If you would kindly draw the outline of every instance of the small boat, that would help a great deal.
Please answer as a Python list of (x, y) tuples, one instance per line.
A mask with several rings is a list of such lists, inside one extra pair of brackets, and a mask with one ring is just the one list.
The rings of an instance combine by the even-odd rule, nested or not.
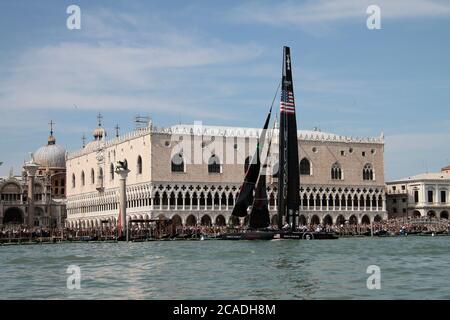
[(386, 237), (391, 235), (390, 234), (388, 231), (384, 230), (380, 230), (375, 232), (374, 231), (374, 236), (382, 237)]
[(222, 234), (221, 239), (224, 240), (270, 240), (274, 239), (275, 233), (276, 232), (270, 231), (260, 231), (258, 230), (256, 231), (239, 232), (233, 233), (228, 233)]
[(338, 236), (334, 233), (322, 231), (318, 232), (300, 231), (282, 231), (276, 233), (275, 238), (278, 239), (302, 240), (329, 240), (338, 239)]

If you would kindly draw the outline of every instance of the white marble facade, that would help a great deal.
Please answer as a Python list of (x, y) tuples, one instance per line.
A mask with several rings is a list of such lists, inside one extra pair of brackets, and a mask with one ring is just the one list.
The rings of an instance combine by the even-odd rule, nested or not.
[[(130, 170), (127, 181), (127, 215), (129, 219), (154, 219), (163, 216), (184, 225), (217, 225), (243, 223), (232, 218), (231, 211), (244, 175), (245, 164), (254, 152), (260, 130), (249, 128), (191, 125), (176, 125), (168, 128), (159, 129), (150, 126), (107, 141), (104, 130), (97, 128), (94, 133), (94, 140), (82, 149), (69, 154), (66, 164), (67, 172), (67, 227), (94, 227), (106, 224), (116, 225), (118, 217), (118, 179), (114, 173), (114, 163), (126, 159)], [(386, 219), (384, 176), (384, 137), (370, 138), (356, 138), (314, 131), (298, 131), (301, 174), (300, 179), (301, 183), (300, 196), (302, 200), (300, 211), (300, 223), (342, 224), (346, 219), (350, 223), (368, 223), (374, 220)], [(267, 180), (271, 214), (274, 222), (277, 203), (276, 180), (278, 137), (276, 128), (266, 134), (272, 138), (271, 156), (268, 162)]]

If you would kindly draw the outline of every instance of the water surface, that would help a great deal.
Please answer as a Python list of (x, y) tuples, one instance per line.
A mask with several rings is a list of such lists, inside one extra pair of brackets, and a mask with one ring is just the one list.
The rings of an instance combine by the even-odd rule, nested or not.
[[(0, 246), (0, 299), (450, 299), (450, 237), (408, 237), (393, 238), (344, 238), (328, 241), (175, 241), (132, 243), (65, 243), (45, 245)], [(369, 276), (366, 272), (368, 265), (378, 265), (381, 270), (381, 290), (367, 290), (366, 281)], [(68, 265), (78, 265), (81, 270), (81, 290), (67, 290)]]

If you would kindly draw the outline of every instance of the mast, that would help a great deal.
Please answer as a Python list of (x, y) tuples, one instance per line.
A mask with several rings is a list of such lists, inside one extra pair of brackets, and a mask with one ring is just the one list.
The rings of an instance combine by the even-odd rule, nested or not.
[(296, 228), (300, 201), (299, 192), (300, 181), (299, 176), (299, 166), (297, 129), (295, 109), (295, 104), (292, 75), (290, 48), (285, 46), (283, 50), (282, 85), (280, 109), (279, 146), (279, 161), (278, 184), (278, 225), (280, 230), (286, 222), (290, 225), (291, 230)]

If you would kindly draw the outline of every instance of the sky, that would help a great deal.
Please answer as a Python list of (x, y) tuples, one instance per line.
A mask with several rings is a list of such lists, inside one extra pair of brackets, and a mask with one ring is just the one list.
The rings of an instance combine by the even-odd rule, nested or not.
[[(81, 148), (83, 133), (90, 140), (97, 123), (96, 115), (101, 111), (104, 125), (110, 137), (114, 135), (114, 125), (119, 124), (122, 133), (133, 130), (135, 115), (149, 115), (157, 127), (201, 121), (206, 125), (261, 127), (281, 77), (282, 46), (291, 46), (298, 129), (311, 129), (317, 126), (322, 131), (357, 137), (378, 137), (385, 134), (385, 179), (390, 180), (425, 172), (438, 171), (450, 162), (450, 2), (438, 0), (410, 0), (220, 1), (62, 1), (10, 1), (0, 0), (0, 163), (0, 176), (9, 174), (11, 166), (18, 175), (23, 163), (33, 151), (47, 142), (49, 121), (54, 120), (57, 143), (72, 152)], [(81, 10), (81, 30), (69, 30), (66, 25), (68, 5), (77, 4)], [(381, 30), (368, 30), (366, 22), (369, 16), (365, 10), (373, 3), (381, 8)]]

